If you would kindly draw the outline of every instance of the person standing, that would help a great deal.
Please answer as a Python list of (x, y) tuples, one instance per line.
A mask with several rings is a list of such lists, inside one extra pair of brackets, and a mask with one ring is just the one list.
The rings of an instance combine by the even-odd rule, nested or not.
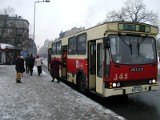
[(43, 63), (41, 58), (37, 55), (37, 56), (35, 60), (35, 65), (37, 66), (37, 70), (39, 77), (41, 73), (42, 75), (42, 65)]
[(15, 63), (16, 77), (16, 81), (17, 83), (21, 83), (21, 71), (20, 73), (21, 69), (21, 62), (20, 55), (18, 53), (16, 60), (15, 59)]
[(24, 64), (24, 60), (22, 55), (20, 58), (20, 69), (21, 77), (22, 77), (24, 72), (25, 72)]
[(35, 60), (32, 54), (31, 54), (28, 60), (28, 65), (29, 69), (30, 75), (31, 77), (33, 73), (33, 69)]
[(55, 56), (51, 62), (51, 67), (50, 65), (51, 71), (52, 81), (50, 82), (54, 82), (55, 77), (56, 78), (59, 84), (60, 79), (59, 74), (59, 65), (63, 65), (64, 67), (64, 64), (57, 60)]
[(25, 59), (25, 63), (26, 73), (29, 73), (29, 68), (28, 63), (29, 55), (28, 53)]

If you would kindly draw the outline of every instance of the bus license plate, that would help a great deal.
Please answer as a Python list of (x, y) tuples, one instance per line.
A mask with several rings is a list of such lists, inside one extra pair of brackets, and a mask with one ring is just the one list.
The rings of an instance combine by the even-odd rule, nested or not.
[(141, 92), (142, 91), (142, 87), (138, 86), (139, 87), (134, 87), (133, 90), (133, 92)]

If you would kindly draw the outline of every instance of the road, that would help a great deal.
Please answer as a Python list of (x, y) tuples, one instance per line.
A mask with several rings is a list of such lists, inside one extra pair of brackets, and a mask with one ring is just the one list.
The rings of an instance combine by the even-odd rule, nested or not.
[[(128, 98), (127, 98), (120, 96), (112, 97), (103, 99), (101, 98), (96, 96), (90, 93), (90, 94), (86, 96), (93, 100), (99, 103), (105, 107), (106, 108), (111, 110), (125, 118), (129, 120), (160, 120), (160, 90), (158, 91), (154, 91), (142, 93), (140, 93), (128, 95)], [(43, 70), (48, 73), (48, 71), (46, 67), (43, 67)]]
[(155, 91), (157, 92), (150, 92), (137, 94), (129, 95), (127, 100), (123, 100), (117, 99), (114, 101), (115, 102), (108, 105), (107, 103), (106, 106), (109, 110), (110, 109), (115, 112), (129, 120), (159, 120), (160, 118), (160, 91)]

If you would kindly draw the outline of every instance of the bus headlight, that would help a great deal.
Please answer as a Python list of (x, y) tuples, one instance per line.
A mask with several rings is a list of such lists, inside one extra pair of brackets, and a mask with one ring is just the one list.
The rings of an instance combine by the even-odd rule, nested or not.
[(113, 83), (112, 86), (113, 88), (118, 87), (120, 87), (120, 83), (119, 82), (117, 83)]
[(152, 83), (155, 84), (156, 82), (155, 78), (154, 80), (153, 78)]
[(152, 82), (152, 80), (149, 80), (149, 84), (153, 83)]
[(118, 87), (120, 87), (120, 83), (118, 81), (117, 86)]
[(149, 80), (149, 84), (153, 84), (157, 83), (155, 79), (151, 79), (153, 80)]
[(116, 83), (113, 83), (112, 86), (115, 87), (116, 87)]

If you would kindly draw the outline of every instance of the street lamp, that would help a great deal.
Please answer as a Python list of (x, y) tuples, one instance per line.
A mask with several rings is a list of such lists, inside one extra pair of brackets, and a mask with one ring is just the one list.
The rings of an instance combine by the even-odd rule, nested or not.
[(35, 23), (36, 11), (36, 3), (46, 2), (50, 2), (50, 0), (48, 0), (38, 1), (40, 0), (34, 2), (34, 21), (33, 25), (34, 23), (33, 30), (33, 56), (35, 51), (34, 50), (35, 35)]

